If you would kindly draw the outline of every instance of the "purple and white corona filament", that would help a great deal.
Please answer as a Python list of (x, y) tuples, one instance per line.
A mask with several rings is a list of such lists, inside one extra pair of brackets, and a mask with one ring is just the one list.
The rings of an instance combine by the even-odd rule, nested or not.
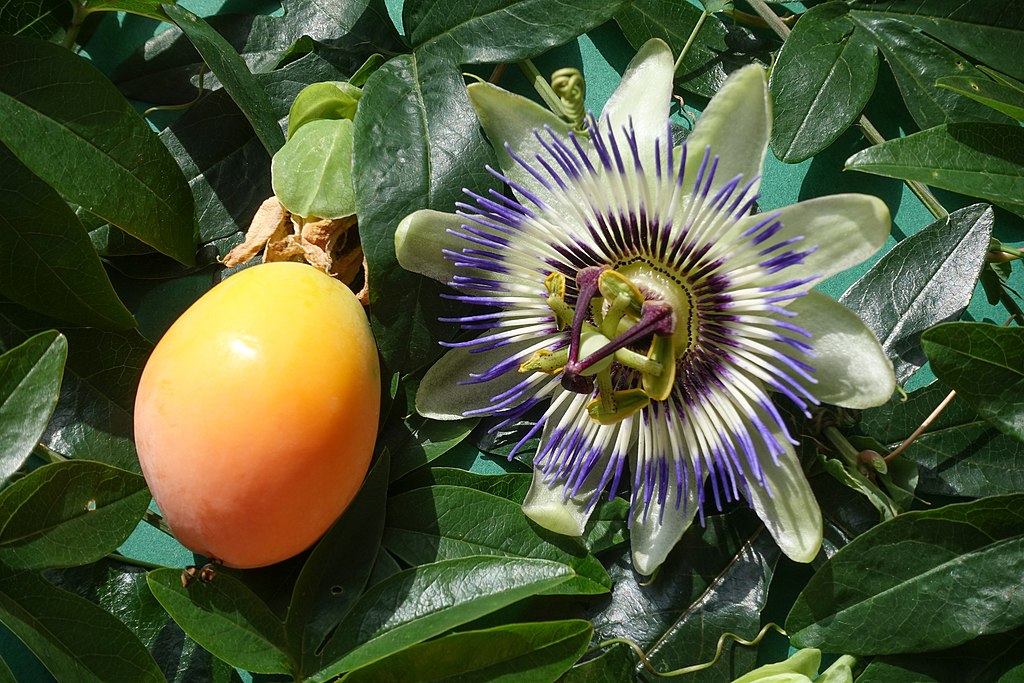
[(574, 133), (560, 119), (527, 100), (487, 84), (470, 85), (470, 98), (499, 157), (501, 171), (491, 171), (511, 188), (513, 199), (497, 192), (475, 194), (453, 214), (421, 210), (404, 219), (395, 237), (401, 265), (445, 282), (457, 291), (451, 298), (477, 306), (455, 320), (479, 337), (456, 345), (426, 374), (417, 397), (417, 410), (434, 419), (490, 414), (514, 421), (539, 403), (547, 407), (529, 438), (541, 434), (533, 484), (523, 510), (539, 524), (562, 533), (579, 535), (601, 493), (617, 491), (623, 477), (630, 477), (633, 563), (642, 574), (654, 571), (703, 508), (746, 497), (789, 557), (810, 562), (821, 543), (821, 515), (793, 451), (795, 442), (773, 401), (780, 395), (803, 411), (822, 401), (857, 408), (884, 403), (895, 389), (892, 368), (871, 332), (846, 308), (811, 289), (821, 279), (863, 260), (879, 248), (889, 233), (888, 211), (878, 199), (862, 195), (824, 197), (761, 214), (753, 214), (770, 127), (770, 107), (763, 69), (753, 65), (734, 74), (710, 103), (684, 146), (673, 147), (668, 117), (674, 59), (664, 42), (651, 41), (640, 50), (599, 118), (591, 117), (585, 134)]

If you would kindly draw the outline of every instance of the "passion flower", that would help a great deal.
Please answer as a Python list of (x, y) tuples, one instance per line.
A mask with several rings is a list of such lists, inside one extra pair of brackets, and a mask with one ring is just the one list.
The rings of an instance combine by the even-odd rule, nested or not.
[(513, 199), (493, 191), (460, 205), (457, 215), (420, 210), (403, 220), (395, 239), (401, 265), (458, 289), (454, 299), (484, 307), (456, 319), (466, 330), (484, 330), (475, 340), (457, 343), (425, 376), (416, 399), (419, 413), (438, 420), (490, 414), (514, 421), (539, 404), (547, 405), (529, 439), (541, 432), (533, 484), (523, 508), (539, 525), (566, 534), (580, 534), (602, 491), (613, 494), (629, 471), (633, 566), (646, 575), (657, 568), (710, 498), (715, 506), (746, 497), (788, 557), (807, 563), (817, 554), (822, 538), (822, 516), (793, 449), (796, 442), (775, 403), (780, 396), (803, 412), (820, 402), (859, 409), (887, 401), (896, 386), (892, 366), (871, 331), (848, 309), (812, 288), (816, 283), (867, 258), (881, 247), (890, 232), (889, 210), (875, 197), (851, 194), (814, 199), (766, 213), (753, 213), (770, 132), (771, 106), (764, 70), (755, 64), (735, 72), (708, 105), (684, 145), (673, 146), (669, 118), (674, 62), (669, 46), (655, 39), (641, 48), (599, 118), (591, 116), (584, 135), (530, 101), (488, 84), (471, 85), (468, 92), (502, 167), (491, 171), (511, 188)]

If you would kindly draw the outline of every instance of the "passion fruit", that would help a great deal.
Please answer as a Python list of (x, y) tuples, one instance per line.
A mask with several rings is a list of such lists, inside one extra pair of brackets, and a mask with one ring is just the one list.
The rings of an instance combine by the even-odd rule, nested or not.
[(364, 310), (348, 287), (306, 264), (281, 262), (257, 265), (229, 277), (194, 303), (170, 328), (156, 346), (142, 374), (135, 405), (135, 437), (142, 469), (157, 505), (176, 538), (188, 549), (233, 567), (258, 567), (288, 559), (312, 545), (345, 510), (360, 487), (371, 461), (379, 417), (380, 375), (377, 353)]

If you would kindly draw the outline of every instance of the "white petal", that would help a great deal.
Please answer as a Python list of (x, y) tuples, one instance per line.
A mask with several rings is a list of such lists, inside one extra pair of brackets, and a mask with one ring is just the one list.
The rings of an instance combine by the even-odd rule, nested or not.
[[(526, 342), (511, 343), (494, 349), (473, 353), (464, 348), (451, 349), (427, 371), (418, 388), (416, 398), (416, 409), (419, 414), (428, 418), (442, 420), (462, 419), (467, 411), (481, 409), (490, 405), (490, 399), (527, 379), (528, 375), (519, 373), (514, 369), (486, 382), (463, 383), (473, 375), (485, 373), (497, 364), (531, 345), (538, 345), (534, 339)], [(539, 345), (543, 346), (548, 340), (542, 340)]]
[[(886, 204), (876, 197), (862, 194), (839, 194), (812, 199), (785, 207), (777, 211), (782, 227), (765, 245), (800, 237), (804, 238), (802, 242), (795, 243), (792, 249), (806, 249), (817, 245), (816, 249), (804, 258), (804, 262), (786, 268), (778, 274), (781, 279), (793, 280), (817, 276), (828, 277), (860, 263), (875, 253), (885, 244), (891, 229), (890, 213)], [(739, 234), (764, 220), (769, 214), (761, 213), (746, 217), (736, 223), (730, 234)]]
[[(848, 408), (863, 409), (880, 405), (888, 401), (895, 390), (896, 382), (892, 364), (874, 335), (852, 311), (829, 297), (816, 291), (810, 291), (806, 295), (791, 302), (786, 309), (798, 313), (793, 322), (811, 334), (815, 357), (807, 361), (815, 370), (816, 384), (808, 386), (812, 394), (823, 402)], [(783, 350), (782, 346), (775, 344), (776, 348)]]
[[(552, 112), (533, 101), (488, 83), (474, 83), (467, 87), (469, 98), (496, 154), (501, 171), (508, 179), (526, 189), (557, 210), (561, 202), (559, 197), (546, 190), (537, 179), (512, 158), (505, 147), (506, 142), (515, 155), (533, 166), (543, 174), (544, 170), (535, 160), (536, 154), (541, 154), (549, 160), (551, 156), (536, 137), (535, 130), (546, 142), (550, 139), (544, 128), (549, 127), (564, 140), (568, 140), (568, 134), (572, 127)], [(517, 191), (516, 196), (522, 201), (526, 200)]]
[(687, 189), (691, 188), (708, 145), (713, 155), (719, 156), (719, 162), (711, 189), (716, 190), (740, 173), (747, 181), (762, 172), (771, 129), (771, 102), (764, 70), (760, 65), (753, 64), (739, 69), (730, 76), (708, 104), (687, 140), (686, 178), (684, 182)]
[(786, 451), (778, 457), (776, 466), (764, 444), (755, 438), (755, 446), (768, 490), (759, 484), (744, 458), (740, 458), (749, 487), (746, 495), (751, 505), (762, 520), (782, 551), (794, 561), (806, 563), (814, 560), (821, 546), (823, 529), (821, 512), (796, 455), (784, 434), (773, 429), (773, 434)]
[(674, 73), (674, 60), (670, 47), (661, 39), (651, 39), (643, 45), (626, 69), (619, 84), (602, 110), (602, 121), (608, 117), (616, 134), (632, 122), (642, 163), (650, 174), (655, 169), (654, 154), (655, 140), (666, 136)]
[(590, 497), (594, 490), (594, 486), (584, 485), (583, 489), (574, 497), (564, 501), (566, 485), (562, 481), (550, 487), (543, 479), (543, 473), (535, 468), (530, 489), (522, 506), (523, 512), (532, 520), (544, 528), (557, 533), (570, 536), (581, 536), (592, 513), (588, 508)]
[[(680, 458), (679, 465), (687, 467), (689, 485), (686, 489), (686, 497), (679, 510), (676, 508), (677, 492), (674, 480), (669, 483), (665, 506), (661, 506), (657, 500), (657, 494), (653, 495), (645, 523), (642, 501), (638, 501), (632, 517), (630, 534), (633, 565), (637, 572), (644, 575), (651, 575), (660, 566), (691, 524), (698, 509), (698, 489), (703, 486), (703, 481), (695, 485), (693, 468), (688, 458)], [(631, 468), (635, 467), (635, 458), (631, 458)], [(658, 522), (660, 514), (662, 522)]]
[[(409, 215), (400, 222), (395, 234), (395, 246), (398, 262), (405, 269), (445, 283), (449, 282), (456, 271), (454, 263), (444, 257), (443, 249), (459, 251), (468, 244), (465, 240), (449, 232), (449, 230), (459, 230), (468, 220), (458, 215), (430, 210), (419, 210)], [(466, 273), (466, 268), (459, 272)]]

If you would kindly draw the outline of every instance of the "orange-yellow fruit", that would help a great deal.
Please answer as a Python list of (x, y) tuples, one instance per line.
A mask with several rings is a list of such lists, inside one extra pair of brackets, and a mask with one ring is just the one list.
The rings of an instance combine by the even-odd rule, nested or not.
[(235, 567), (258, 567), (284, 560), (311, 546), (348, 506), (364, 479), (372, 454), (379, 419), (380, 383), (377, 353), (363, 309), (347, 287), (306, 264), (282, 262), (258, 265), (233, 275), (204, 295), (174, 323), (157, 345), (143, 372), (135, 404), (135, 436), (142, 468), (157, 505), (178, 540), (189, 549)]

